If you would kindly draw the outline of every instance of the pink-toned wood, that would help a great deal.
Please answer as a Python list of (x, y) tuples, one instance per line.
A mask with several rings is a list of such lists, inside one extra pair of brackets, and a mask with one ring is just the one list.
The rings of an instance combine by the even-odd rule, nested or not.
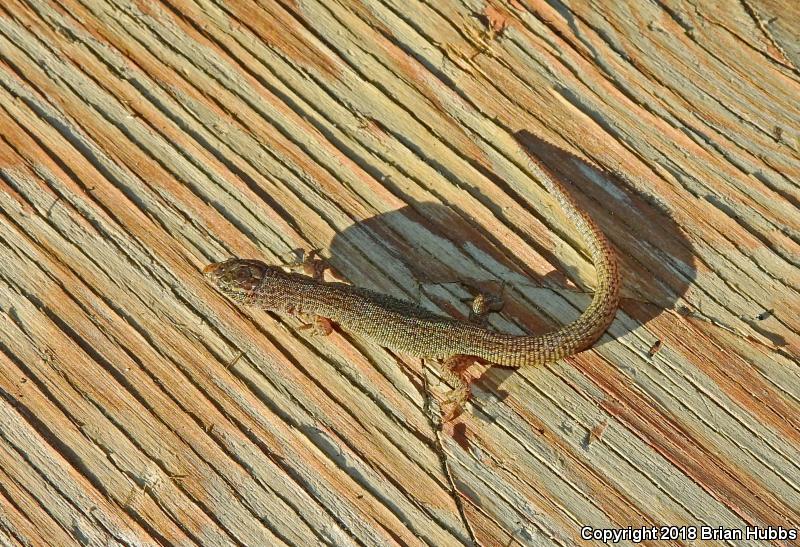
[[(790, 1), (635, 3), (447, 0), (415, 1), (8, 0), (0, 5), (0, 544), (460, 545), (581, 544), (581, 527), (614, 528), (667, 525), (800, 527), (800, 189), (798, 10)], [(484, 289), (504, 285), (506, 307), (490, 324), (507, 332), (541, 331), (574, 319), (589, 301), (595, 275), (577, 238), (544, 188), (526, 173), (515, 135), (522, 130), (538, 136), (525, 145), (571, 184), (579, 202), (600, 223), (619, 253), (624, 280), (622, 309), (605, 337), (591, 350), (547, 368), (525, 370), (479, 369), (466, 414), (436, 435), (424, 411), (424, 377), (438, 401), (448, 390), (422, 363), (341, 331), (315, 338), (294, 320), (238, 309), (204, 282), (202, 266), (235, 255), (281, 263), (297, 248), (320, 248), (344, 279), (458, 316), (467, 315), (468, 285)]]

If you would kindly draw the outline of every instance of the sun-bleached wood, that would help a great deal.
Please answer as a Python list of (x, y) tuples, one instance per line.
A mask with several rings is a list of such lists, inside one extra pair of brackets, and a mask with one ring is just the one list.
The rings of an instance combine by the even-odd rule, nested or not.
[[(117, 0), (6, 0), (0, 4), (0, 544), (460, 545), (474, 537), (482, 545), (578, 545), (582, 526), (613, 528), (644, 525), (797, 526), (800, 521), (800, 256), (797, 11), (789, 2), (702, 3), (496, 2)], [(593, 350), (538, 369), (474, 371), (473, 398), (465, 414), (441, 433), (441, 447), (464, 511), (458, 509), (424, 405), (423, 364), (341, 331), (315, 338), (293, 320), (233, 306), (202, 278), (203, 266), (235, 255), (281, 264), (294, 249), (322, 249), (342, 279), (461, 318), (475, 289), (500, 289), (507, 305), (488, 324), (506, 333), (543, 332), (574, 320), (590, 301), (595, 271), (578, 238), (545, 188), (527, 170), (514, 136), (522, 130), (537, 136), (525, 145), (564, 180), (613, 244), (624, 276), (620, 313)], [(431, 377), (435, 398), (448, 391)]]

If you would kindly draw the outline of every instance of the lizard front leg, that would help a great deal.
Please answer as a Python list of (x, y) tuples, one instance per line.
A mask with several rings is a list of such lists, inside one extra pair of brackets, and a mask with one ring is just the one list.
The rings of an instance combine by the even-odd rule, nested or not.
[[(311, 277), (317, 281), (324, 281), (324, 271), (329, 268), (327, 260), (321, 257), (318, 249), (312, 249), (308, 251), (298, 248), (295, 252), (295, 259), (284, 264), (291, 270)], [(306, 323), (298, 328), (301, 330), (312, 330), (312, 336), (326, 336), (330, 335), (333, 329), (331, 319), (318, 315), (306, 313), (298, 309), (291, 308), (286, 311), (291, 315)]]

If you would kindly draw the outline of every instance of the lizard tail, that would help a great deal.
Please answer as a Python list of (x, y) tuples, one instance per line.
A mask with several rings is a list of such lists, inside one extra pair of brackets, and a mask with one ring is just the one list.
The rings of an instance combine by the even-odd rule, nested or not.
[(528, 166), (530, 170), (556, 199), (565, 214), (575, 227), (586, 245), (596, 270), (597, 284), (591, 303), (576, 320), (552, 332), (535, 336), (514, 336), (493, 333), (481, 342), (477, 356), (496, 364), (515, 367), (541, 365), (581, 351), (595, 342), (609, 326), (615, 316), (619, 302), (620, 277), (615, 254), (609, 242), (598, 226), (585, 211), (579, 207), (570, 193), (544, 164), (528, 153)]

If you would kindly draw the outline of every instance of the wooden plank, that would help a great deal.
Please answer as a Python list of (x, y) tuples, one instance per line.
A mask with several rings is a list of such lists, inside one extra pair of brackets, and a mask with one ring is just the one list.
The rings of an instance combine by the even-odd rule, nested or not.
[[(675, 524), (740, 530), (747, 526), (800, 528), (800, 213), (799, 74), (791, 38), (800, 27), (798, 12), (777, 2), (632, 4), (449, 0), (426, 4), (393, 1), (7, 0), (0, 13), (0, 544), (440, 545), (581, 544), (581, 527), (619, 528)], [(463, 318), (472, 287), (504, 287), (505, 309), (489, 323), (508, 332), (542, 331), (571, 320), (588, 304), (594, 273), (585, 250), (543, 187), (526, 172), (518, 139), (565, 179), (620, 252), (625, 298), (616, 321), (594, 349), (550, 366), (515, 371), (477, 366), (469, 412), (437, 435), (425, 410), (425, 379), (438, 400), (448, 391), (426, 365), (345, 332), (313, 338), (294, 320), (236, 307), (210, 287), (199, 273), (204, 265), (235, 254), (280, 263), (295, 249), (321, 248), (342, 278)]]

